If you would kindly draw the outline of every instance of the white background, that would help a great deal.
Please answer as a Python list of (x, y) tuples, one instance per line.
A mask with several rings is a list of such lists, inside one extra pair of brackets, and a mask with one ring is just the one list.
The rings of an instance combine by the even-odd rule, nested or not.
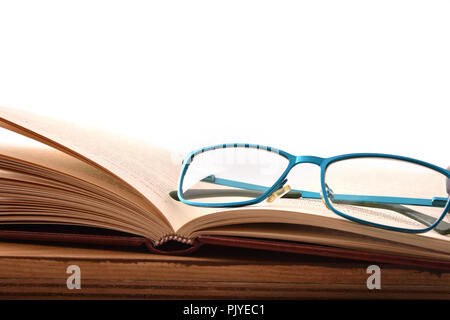
[(444, 166), (450, 165), (449, 139), (450, 99), (450, 2), (445, 1), (175, 1), (4, 1), (0, 2), (0, 105), (19, 108), (102, 127), (142, 138), (150, 142), (185, 152), (206, 145), (229, 142), (244, 142), (266, 144), (294, 153), (327, 156), (350, 152), (380, 152), (412, 156)]

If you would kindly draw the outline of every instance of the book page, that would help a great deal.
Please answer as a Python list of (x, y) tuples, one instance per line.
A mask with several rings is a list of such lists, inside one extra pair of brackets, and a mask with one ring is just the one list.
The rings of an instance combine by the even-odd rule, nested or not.
[[(277, 229), (270, 226), (280, 224), (318, 227), (331, 231), (336, 230), (395, 242), (441, 252), (450, 255), (450, 236), (440, 234), (432, 230), (425, 233), (416, 234), (386, 230), (365, 225), (348, 220), (330, 211), (321, 200), (295, 199), (287, 199), (270, 204), (266, 202), (242, 208), (235, 208), (223, 209), (212, 214), (200, 217), (191, 221), (179, 230), (180, 235), (188, 237), (203, 234), (220, 234), (220, 230), (226, 230), (225, 235), (243, 235), (238, 231), (244, 223), (248, 232), (248, 237), (256, 232), (256, 228), (260, 228), (263, 222), (267, 227), (267, 231), (272, 239), (287, 239), (284, 229)], [(300, 228), (298, 234), (293, 233), (289, 240), (303, 241)], [(354, 247), (366, 248), (365, 243), (355, 242)]]
[(78, 159), (53, 148), (41, 145), (27, 146), (0, 144), (0, 158), (5, 157), (13, 160), (36, 165), (49, 170), (53, 170), (66, 175), (74, 177), (114, 193), (119, 196), (145, 208), (149, 211), (152, 209), (144, 200), (119, 180), (101, 170)]
[(450, 260), (450, 254), (442, 253), (436, 251), (386, 240), (387, 239), (370, 237), (365, 234), (359, 234), (318, 227), (313, 227), (305, 225), (283, 224), (272, 223), (272, 224), (263, 223), (259, 224), (244, 224), (211, 228), (198, 233), (198, 235), (210, 235), (227, 236), (248, 237), (273, 240), (273, 239), (309, 243), (358, 250), (365, 250), (374, 252), (397, 254), (395, 255), (415, 256), (431, 258), (435, 258), (443, 260)]
[(37, 115), (24, 111), (0, 107), (0, 126), (39, 141), (84, 161), (114, 175), (148, 200), (154, 207), (154, 214), (158, 214), (174, 231), (193, 218), (211, 211), (197, 208), (189, 208), (171, 199), (168, 194), (177, 187), (178, 176), (181, 164), (173, 161), (169, 152), (165, 150), (151, 146), (143, 142), (95, 129), (86, 127), (63, 121)]
[(101, 170), (78, 159), (53, 148), (43, 145), (36, 141), (34, 145), (8, 145), (0, 141), (0, 168), (13, 170), (17, 176), (19, 172), (26, 174), (28, 178), (21, 177), (22, 182), (29, 182), (29, 177), (39, 177), (46, 180), (44, 184), (53, 186), (59, 189), (70, 190), (75, 194), (85, 191), (89, 194), (97, 195), (111, 207), (106, 213), (113, 218), (126, 215), (131, 228), (133, 222), (141, 228), (146, 228), (146, 232), (139, 234), (148, 236), (151, 230), (152, 236), (170, 233), (170, 228), (156, 215), (148, 215), (153, 209), (146, 200), (122, 182)]

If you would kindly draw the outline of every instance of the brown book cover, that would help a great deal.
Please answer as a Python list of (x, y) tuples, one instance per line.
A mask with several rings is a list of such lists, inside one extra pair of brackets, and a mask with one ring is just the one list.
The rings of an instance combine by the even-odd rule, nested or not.
[(142, 237), (127, 235), (113, 235), (108, 232), (101, 234), (97, 234), (85, 232), (60, 232), (28, 230), (24, 229), (18, 230), (16, 225), (16, 230), (10, 230), (6, 229), (0, 230), (0, 239), (31, 242), (88, 245), (117, 246), (124, 247), (145, 247), (149, 252), (157, 254), (174, 255), (185, 255), (201, 249), (201, 245), (206, 245), (245, 248), (257, 250), (261, 250), (328, 257), (333, 258), (366, 261), (372, 263), (385, 263), (415, 268), (436, 270), (450, 272), (450, 262), (420, 258), (405, 257), (388, 254), (373, 253), (327, 246), (323, 246), (314, 244), (298, 243), (287, 241), (278, 241), (226, 236), (200, 236), (196, 238), (193, 244), (180, 248), (180, 244), (176, 242), (166, 244), (166, 250), (157, 248), (147, 239)]

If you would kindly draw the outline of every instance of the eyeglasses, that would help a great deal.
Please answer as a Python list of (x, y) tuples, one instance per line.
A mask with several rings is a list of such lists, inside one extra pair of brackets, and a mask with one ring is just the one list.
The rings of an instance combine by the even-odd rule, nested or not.
[[(311, 156), (296, 156), (280, 150), (262, 145), (233, 143), (206, 147), (189, 153), (183, 162), (178, 188), (178, 198), (185, 204), (204, 207), (235, 207), (255, 204), (266, 200), (270, 202), (279, 197), (294, 199), (315, 199), (323, 201), (328, 208), (335, 213), (350, 220), (375, 227), (404, 232), (421, 233), (433, 229), (442, 234), (450, 234), (450, 224), (442, 220), (449, 210), (450, 180), (450, 171), (423, 161), (395, 155), (371, 153), (355, 153), (326, 158)], [(320, 167), (320, 193), (312, 190), (291, 189), (287, 182), (287, 175), (297, 164), (312, 164)]]

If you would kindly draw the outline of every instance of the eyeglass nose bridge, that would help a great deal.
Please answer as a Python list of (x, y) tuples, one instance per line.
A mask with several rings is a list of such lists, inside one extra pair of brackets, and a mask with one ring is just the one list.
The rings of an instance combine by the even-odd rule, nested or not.
[(308, 163), (315, 164), (319, 166), (321, 166), (321, 165), (324, 160), (324, 158), (314, 156), (302, 155), (303, 156), (298, 156), (295, 158), (295, 162), (294, 165), (300, 164), (303, 163)]

